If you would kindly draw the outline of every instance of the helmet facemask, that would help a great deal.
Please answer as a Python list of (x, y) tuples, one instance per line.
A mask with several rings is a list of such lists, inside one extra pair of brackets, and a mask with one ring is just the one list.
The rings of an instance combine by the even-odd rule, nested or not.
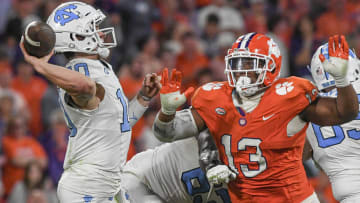
[[(266, 75), (267, 70), (271, 72), (275, 67), (274, 62), (272, 58), (261, 54), (252, 53), (246, 50), (235, 49), (230, 51), (233, 51), (225, 57), (226, 66), (225, 73), (227, 76), (230, 87), (235, 87), (238, 94), (244, 96), (248, 97), (253, 95), (257, 93), (261, 89), (265, 88), (264, 82)], [(271, 67), (268, 66), (272, 63)]]

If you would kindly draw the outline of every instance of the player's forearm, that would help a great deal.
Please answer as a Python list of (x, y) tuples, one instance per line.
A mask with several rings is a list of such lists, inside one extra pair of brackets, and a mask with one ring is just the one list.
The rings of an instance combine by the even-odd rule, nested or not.
[(194, 136), (198, 135), (199, 132), (191, 113), (189, 109), (179, 111), (175, 114), (174, 118), (168, 121), (160, 120), (161, 112), (159, 112), (155, 119), (153, 126), (153, 132), (156, 137), (161, 141), (166, 142), (171, 142), (177, 140), (183, 139)]
[(339, 117), (343, 122), (347, 122), (352, 120), (355, 119), (359, 111), (359, 107), (358, 98), (354, 89), (352, 85), (347, 85), (349, 86), (338, 88), (337, 89), (338, 95), (336, 100), (336, 104), (337, 110)]
[(144, 113), (147, 109), (149, 104), (143, 103), (147, 101), (145, 101), (141, 102), (141, 98), (137, 97), (136, 97), (132, 99), (129, 104), (129, 113), (130, 125), (131, 127), (134, 126)]
[(199, 163), (201, 168), (204, 172), (213, 167), (217, 165), (221, 164), (218, 151), (215, 143), (208, 129), (205, 131), (200, 133), (198, 137), (196, 137), (197, 139), (199, 151)]
[(69, 70), (60, 66), (55, 65), (44, 62), (40, 62), (36, 64), (34, 64), (34, 69), (35, 67), (36, 71), (43, 75), (49, 80), (56, 85), (70, 93), (73, 93), (94, 95), (96, 90), (96, 86), (94, 81), (82, 74), (75, 71)]

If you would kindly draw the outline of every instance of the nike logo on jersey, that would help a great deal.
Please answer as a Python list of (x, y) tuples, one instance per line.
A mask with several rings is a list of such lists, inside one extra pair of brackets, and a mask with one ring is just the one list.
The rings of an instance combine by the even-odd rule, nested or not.
[(263, 120), (265, 121), (269, 119), (275, 115), (276, 114), (271, 114), (273, 115), (267, 116), (268, 117), (263, 116)]

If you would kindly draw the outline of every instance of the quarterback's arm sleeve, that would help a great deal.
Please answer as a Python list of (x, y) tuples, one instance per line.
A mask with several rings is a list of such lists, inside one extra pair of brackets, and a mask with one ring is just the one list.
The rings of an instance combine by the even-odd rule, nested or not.
[(199, 151), (199, 163), (201, 168), (204, 172), (213, 167), (217, 165), (221, 164), (217, 147), (208, 129), (200, 133), (198, 137), (196, 137), (197, 139)]
[(189, 137), (196, 136), (199, 134), (198, 129), (196, 125), (190, 109), (184, 109), (186, 110), (177, 111), (173, 120), (169, 122), (165, 122), (161, 121), (158, 119), (159, 113), (157, 115), (154, 122), (153, 127), (153, 132), (157, 139), (163, 142), (171, 142), (177, 140), (184, 139)]
[(140, 104), (136, 96), (130, 101), (129, 106), (129, 113), (128, 111), (130, 125), (132, 128), (141, 117), (147, 109), (149, 107), (146, 107)]

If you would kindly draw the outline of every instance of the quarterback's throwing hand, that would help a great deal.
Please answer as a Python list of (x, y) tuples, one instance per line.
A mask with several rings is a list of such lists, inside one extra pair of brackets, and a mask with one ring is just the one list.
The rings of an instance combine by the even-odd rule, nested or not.
[(344, 87), (349, 85), (350, 84), (346, 77), (348, 65), (349, 49), (348, 43), (346, 41), (344, 36), (342, 35), (340, 36), (336, 35), (329, 38), (328, 47), (329, 59), (326, 60), (325, 56), (322, 54), (318, 55), (323, 65), (325, 71), (329, 73), (330, 75), (334, 77), (335, 81), (336, 87)]
[(176, 109), (185, 103), (187, 98), (193, 93), (194, 89), (193, 87), (188, 88), (184, 93), (180, 94), (181, 82), (182, 76), (180, 71), (173, 69), (171, 74), (171, 78), (169, 81), (168, 74), (168, 70), (166, 67), (162, 72), (161, 80), (161, 84), (162, 86), (160, 91), (161, 107), (162, 105), (161, 110), (164, 114), (169, 115), (174, 115), (176, 111)]
[(214, 167), (209, 169), (206, 174), (208, 180), (210, 184), (211, 185), (215, 184), (228, 183), (232, 180), (236, 179), (237, 174), (231, 170), (228, 166), (224, 165), (218, 165)]

